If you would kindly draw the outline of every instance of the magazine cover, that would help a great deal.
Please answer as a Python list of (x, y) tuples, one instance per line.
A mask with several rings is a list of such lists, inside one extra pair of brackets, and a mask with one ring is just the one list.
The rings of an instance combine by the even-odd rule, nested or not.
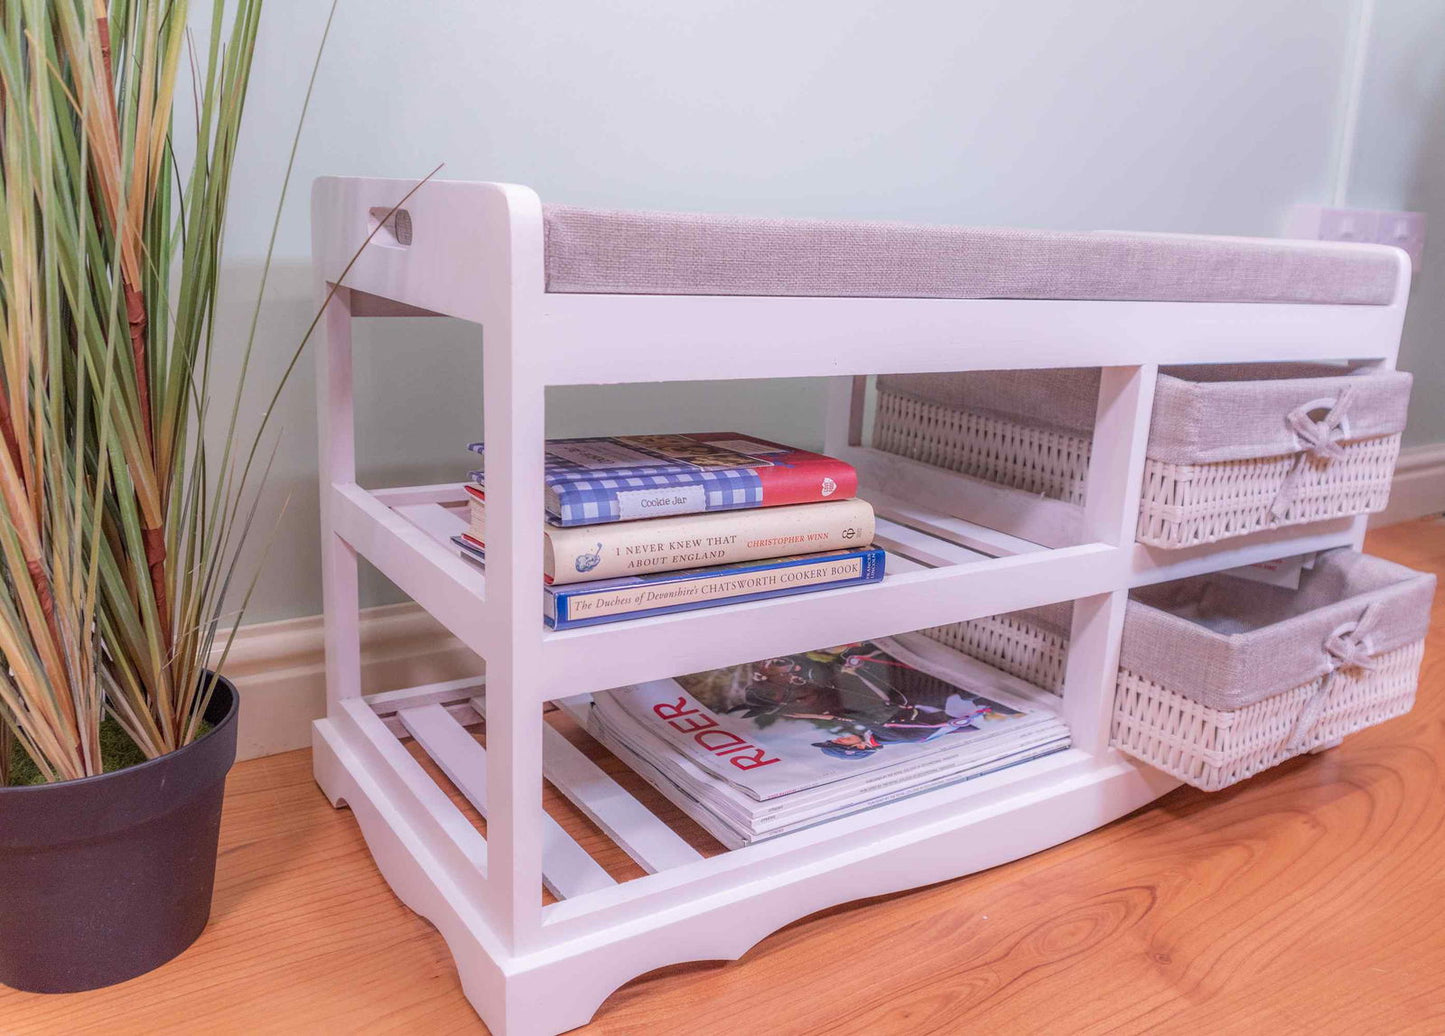
[(919, 767), (941, 753), (987, 752), (985, 743), (1037, 726), (1044, 739), (1055, 737), (1061, 725), (1051, 709), (973, 679), (951, 662), (959, 655), (920, 636), (905, 645), (895, 638), (844, 645), (598, 694), (595, 705), (614, 728), (620, 712), (701, 769), (761, 801), (892, 767)]
[(632, 751), (628, 743), (592, 726), (588, 726), (602, 743), (727, 848), (737, 848), (859, 813), (877, 806), (974, 779), (1055, 753), (1069, 746), (1066, 739), (992, 759), (964, 769), (925, 775), (912, 782), (899, 782), (864, 796), (851, 796), (812, 810), (752, 817), (721, 808), (694, 783), (682, 780), (665, 771), (652, 760)]
[[(834, 458), (734, 432), (695, 433), (549, 440), (545, 451), (546, 517), (552, 524), (566, 526), (852, 498), (857, 492), (857, 476), (852, 466)], [(485, 469), (470, 472), (474, 482), (485, 485)], [(475, 452), (483, 453), (483, 443), (469, 446)]]
[(890, 798), (964, 779), (1068, 747), (1068, 732), (1062, 723), (1039, 725), (1003, 738), (974, 743), (970, 752), (942, 752), (913, 765), (884, 768), (762, 801), (715, 777), (639, 727), (622, 721), (615, 730), (610, 724), (604, 709), (590, 708), (586, 718), (587, 729), (626, 761), (639, 758), (721, 819), (742, 831), (756, 832), (810, 822), (848, 812)]

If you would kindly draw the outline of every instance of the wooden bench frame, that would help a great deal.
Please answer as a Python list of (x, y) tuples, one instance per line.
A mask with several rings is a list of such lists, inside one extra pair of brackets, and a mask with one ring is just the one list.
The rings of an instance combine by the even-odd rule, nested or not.
[[(403, 901), (437, 925), (453, 952), (465, 991), (494, 1034), (555, 1034), (585, 1023), (618, 985), (655, 968), (687, 960), (736, 958), (773, 930), (836, 903), (919, 886), (1011, 861), (1097, 828), (1171, 790), (1177, 782), (1110, 749), (1109, 731), (1125, 600), (1134, 586), (1362, 541), (1363, 518), (1270, 531), (1199, 549), (1160, 551), (1133, 543), (1156, 368), (1159, 364), (1296, 359), (1395, 361), (1411, 274), (1402, 251), (1395, 299), (1387, 306), (1075, 301), (582, 295), (545, 292), (542, 204), (526, 187), (432, 181), (405, 202), (407, 232), (388, 222), (362, 250), (367, 235), (413, 185), (400, 181), (323, 178), (313, 193), (313, 256), (326, 307), (318, 377), (328, 716), (315, 724), (316, 778), (333, 802), (353, 809), (381, 871)], [(1062, 753), (753, 846), (705, 859), (543, 721), (543, 705), (630, 683), (1062, 601), (1076, 601), (1062, 704), (1075, 746)], [(801, 376), (831, 378), (825, 449), (854, 463), (881, 519), (879, 541), (890, 550), (888, 578), (878, 584), (555, 633), (541, 625), (544, 395), (547, 386)], [(1044, 500), (877, 452), (866, 445), (867, 376), (880, 372), (1101, 366), (1104, 370), (1084, 507)], [(444, 315), (478, 324), (488, 471), (488, 563), (485, 575), (448, 545), (462, 493), (456, 485), (369, 491), (357, 486), (352, 389), (353, 318)], [(485, 698), (479, 679), (361, 696), (357, 559), (365, 558), (485, 660)], [(543, 780), (553, 784), (648, 873), (617, 883), (542, 811)], [(401, 744), (411, 735), (489, 821), (485, 839)], [(464, 731), (486, 708), (487, 750)], [(559, 899), (543, 906), (543, 884)]]

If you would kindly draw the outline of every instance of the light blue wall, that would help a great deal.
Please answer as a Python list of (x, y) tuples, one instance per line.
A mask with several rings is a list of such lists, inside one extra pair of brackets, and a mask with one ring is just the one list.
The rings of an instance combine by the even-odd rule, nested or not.
[(1380, 0), (1375, 9), (1347, 194), (1347, 203), (1356, 207), (1424, 211), (1434, 223), (1427, 231), (1425, 257), (1414, 279), (1399, 364), (1416, 375), (1414, 397), (1406, 445), (1445, 442), (1445, 290), (1445, 4), (1434, 0)]
[[(531, 4), (344, 0), (326, 53), (279, 238), (277, 268), (262, 318), (262, 366), (277, 370), (310, 316), (306, 190), (312, 176), (329, 173), (417, 177), (444, 160), (444, 177), (520, 181), (552, 201), (587, 205), (1057, 227), (1275, 234), (1290, 203), (1327, 200), (1341, 126), (1344, 72), (1357, 8), (1344, 0), (1258, 0), (901, 2), (716, 0)], [(479, 434), (479, 362), (474, 329), (436, 321), (415, 321), (386, 335), (362, 328), (358, 362), (363, 480), (395, 484), (458, 477), (469, 465), (460, 445)], [(243, 328), (310, 62), (328, 4), (324, 0), (272, 3), (261, 40), (227, 247), (229, 291), (221, 326), (233, 341)], [(731, 426), (816, 444), (822, 389), (812, 382), (568, 389), (549, 398), (552, 434)], [(277, 414), (286, 431), (273, 480), (273, 500), (289, 499), (249, 617), (257, 620), (318, 612), (313, 391), (308, 357)], [(1399, 111), (1373, 78), (1369, 129), (1383, 137), (1358, 166), (1360, 199), (1393, 205), (1409, 191), (1428, 201), (1427, 170), (1413, 159), (1384, 159), (1406, 144), (1440, 167), (1438, 74), (1430, 107)], [(1425, 73), (1428, 44), (1382, 16), (1402, 40), (1374, 50), (1390, 76)], [(1429, 3), (1381, 0), (1382, 11), (1401, 5), (1423, 23)], [(1412, 353), (1429, 353), (1427, 330), (1412, 324)], [(1426, 114), (1437, 120), (1433, 137), (1417, 128)], [(1416, 418), (1445, 440), (1445, 424)]]

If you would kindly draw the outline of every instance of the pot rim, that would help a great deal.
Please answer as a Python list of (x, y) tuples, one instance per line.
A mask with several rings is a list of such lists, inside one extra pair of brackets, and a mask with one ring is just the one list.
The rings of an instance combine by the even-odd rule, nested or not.
[(153, 766), (164, 763), (185, 752), (202, 744), (221, 732), (223, 728), (235, 719), (239, 709), (239, 693), (233, 682), (223, 675), (205, 668), (204, 673), (214, 678), (217, 689), (225, 688), (231, 699), (225, 715), (215, 722), (210, 731), (178, 749), (123, 769), (86, 777), (34, 785), (14, 786), (0, 785), (0, 796), (38, 794), (61, 788), (79, 788), (126, 774), (138, 774)]

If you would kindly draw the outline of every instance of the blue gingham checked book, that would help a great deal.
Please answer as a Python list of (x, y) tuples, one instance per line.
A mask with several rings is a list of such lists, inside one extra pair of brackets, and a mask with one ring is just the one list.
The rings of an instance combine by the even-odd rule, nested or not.
[[(693, 513), (847, 499), (856, 495), (857, 477), (852, 466), (833, 458), (733, 432), (557, 439), (548, 441), (544, 467), (546, 521), (559, 526), (585, 525)], [(470, 472), (473, 482), (485, 486), (485, 469)], [(483, 443), (472, 443), (468, 448), (484, 455)]]

